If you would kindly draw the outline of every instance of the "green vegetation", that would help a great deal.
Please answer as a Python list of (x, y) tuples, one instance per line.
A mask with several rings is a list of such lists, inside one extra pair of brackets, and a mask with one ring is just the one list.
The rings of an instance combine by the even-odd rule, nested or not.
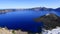
[(13, 29), (12, 33), (15, 34), (15, 31)]

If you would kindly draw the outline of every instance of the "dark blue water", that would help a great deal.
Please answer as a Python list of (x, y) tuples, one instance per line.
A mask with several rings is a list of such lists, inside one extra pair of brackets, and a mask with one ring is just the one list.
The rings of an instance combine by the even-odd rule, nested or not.
[[(54, 11), (49, 11), (51, 12), (47, 11), (32, 11), (29, 10), (25, 11), (19, 11), (13, 12), (9, 12), (5, 14), (1, 14), (0, 17), (0, 27), (7, 27), (9, 29), (21, 29), (26, 31), (37, 32), (39, 31), (38, 28), (39, 27), (43, 26), (43, 23), (41, 22), (35, 22), (34, 19), (44, 15), (48, 13), (54, 13), (59, 16), (60, 16), (59, 12), (60, 14), (60, 12)], [(41, 32), (41, 27), (40, 30)]]

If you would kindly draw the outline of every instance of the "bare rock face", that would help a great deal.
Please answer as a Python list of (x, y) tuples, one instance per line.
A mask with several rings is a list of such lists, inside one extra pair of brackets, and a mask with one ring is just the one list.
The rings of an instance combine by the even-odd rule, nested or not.
[(14, 34), (9, 30), (4, 28), (0, 28), (0, 34)]
[(44, 27), (46, 30), (50, 30), (51, 29), (56, 28), (56, 26), (59, 26), (60, 28), (60, 17), (55, 14), (51, 13), (48, 13), (50, 14), (47, 14), (36, 19), (37, 22), (43, 22), (44, 23)]

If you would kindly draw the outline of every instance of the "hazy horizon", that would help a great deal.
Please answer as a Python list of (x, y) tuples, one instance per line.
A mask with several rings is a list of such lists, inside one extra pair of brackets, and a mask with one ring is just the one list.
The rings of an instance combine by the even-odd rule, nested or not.
[(0, 0), (0, 9), (19, 9), (28, 8), (41, 7), (53, 8), (57, 8), (60, 7), (60, 0)]

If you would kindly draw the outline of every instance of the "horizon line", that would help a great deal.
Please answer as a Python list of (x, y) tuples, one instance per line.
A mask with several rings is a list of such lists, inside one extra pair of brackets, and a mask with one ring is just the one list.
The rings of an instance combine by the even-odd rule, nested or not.
[[(37, 8), (44, 8), (42, 7), (30, 7), (28, 8), (0, 8), (1, 9), (26, 9)], [(60, 7), (54, 7), (56, 8), (50, 7), (44, 7), (47, 8), (52, 8), (53, 9), (60, 8)]]

